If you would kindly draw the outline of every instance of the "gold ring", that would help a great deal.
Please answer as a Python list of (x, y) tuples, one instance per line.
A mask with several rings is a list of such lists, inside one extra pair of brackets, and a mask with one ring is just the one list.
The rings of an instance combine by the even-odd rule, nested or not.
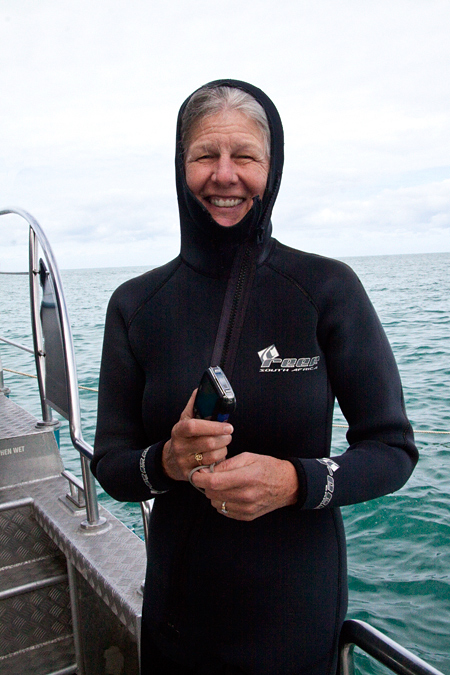
[(228, 510), (226, 508), (226, 501), (223, 501), (221, 507), (221, 511), (224, 515), (228, 515)]
[(202, 465), (203, 463), (203, 454), (201, 453), (196, 453), (195, 456), (194, 456), (199, 465)]

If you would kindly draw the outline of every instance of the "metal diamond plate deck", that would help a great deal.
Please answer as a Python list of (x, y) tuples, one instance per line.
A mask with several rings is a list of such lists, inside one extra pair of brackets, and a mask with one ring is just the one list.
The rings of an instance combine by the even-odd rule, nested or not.
[(29, 495), (34, 499), (34, 515), (39, 524), (111, 610), (137, 639), (139, 639), (142, 598), (139, 591), (145, 576), (146, 558), (144, 542), (107, 511), (100, 506), (100, 514), (108, 520), (109, 530), (87, 534), (80, 526), (83, 517), (72, 514), (58, 499), (66, 494), (66, 482), (62, 477), (31, 484), (8, 492), (9, 499), (16, 499)]
[(33, 648), (26, 649), (14, 655), (8, 656), (0, 657), (0, 671), (2, 675), (47, 675), (52, 672), (56, 672), (75, 663), (75, 656), (73, 642), (72, 638), (63, 637), (55, 640), (48, 644)]
[(19, 436), (24, 436), (37, 433), (48, 433), (48, 428), (36, 428), (36, 418), (5, 396), (1, 395), (0, 398), (0, 438), (3, 439)]
[(37, 420), (2, 394), (0, 394), (0, 490), (13, 485), (59, 475), (63, 469), (63, 465), (52, 428), (46, 427), (36, 427)]
[(34, 517), (31, 505), (19, 508), (0, 511), (0, 567), (13, 565), (36, 559), (50, 554), (54, 555), (58, 552), (58, 548), (50, 538), (44, 533)]
[(0, 590), (4, 591), (18, 587), (39, 580), (53, 578), (67, 573), (66, 566), (66, 560), (63, 554), (58, 553), (57, 557), (46, 555), (27, 562), (10, 565), (0, 569)]
[(0, 656), (5, 656), (12, 653), (59, 638), (72, 636), (72, 631), (69, 592), (67, 582), (54, 586), (48, 587), (9, 598), (0, 602), (0, 623), (2, 627), (0, 634)]

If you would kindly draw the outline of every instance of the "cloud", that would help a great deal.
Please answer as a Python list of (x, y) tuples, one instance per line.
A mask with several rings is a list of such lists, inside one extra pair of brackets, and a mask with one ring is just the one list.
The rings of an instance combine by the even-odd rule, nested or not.
[[(42, 0), (38, 3), (4, 0), (0, 13), (0, 86), (3, 94), (0, 100), (0, 204), (17, 204), (37, 216), (62, 259), (59, 265), (73, 267), (95, 264), (157, 264), (176, 254), (179, 240), (173, 165), (175, 121), (182, 100), (201, 83), (224, 75), (248, 80), (266, 90), (280, 110), (286, 133), (286, 164), (281, 193), (274, 215), (275, 233), (293, 245), (338, 255), (426, 250), (450, 250), (448, 227), (448, 192), (450, 144), (450, 88), (447, 83), (450, 60), (450, 5), (444, 1), (381, 0), (376, 3), (362, 3), (358, 0), (318, 0), (314, 4), (288, 0), (275, 9), (271, 0), (250, 1), (228, 0), (226, 16), (234, 19), (224, 30), (223, 7), (206, 0), (172, 0), (156, 4), (143, 1)], [(20, 257), (12, 242), (21, 238), (21, 226), (13, 224), (6, 229), (7, 252), (0, 251), (0, 259), (14, 265)]]
[(318, 228), (322, 227), (326, 230), (331, 227), (369, 228), (374, 231), (404, 230), (405, 232), (424, 231), (434, 228), (440, 228), (450, 230), (450, 179), (438, 183), (394, 190), (386, 189), (375, 195), (371, 199), (344, 201), (326, 207), (311, 211), (306, 217), (308, 225)]
[(285, 210), (275, 218), (275, 234), (291, 245), (331, 256), (373, 255), (388, 253), (418, 253), (450, 250), (450, 180), (397, 189), (384, 189), (368, 197), (351, 199), (326, 196), (318, 190), (316, 195), (303, 199), (300, 209)]

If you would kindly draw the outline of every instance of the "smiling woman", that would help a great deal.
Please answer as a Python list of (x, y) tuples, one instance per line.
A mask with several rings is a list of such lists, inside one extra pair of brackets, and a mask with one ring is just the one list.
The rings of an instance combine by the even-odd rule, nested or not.
[[(107, 315), (100, 381), (97, 431), (92, 470), (105, 489), (116, 498), (127, 502), (154, 499), (148, 542), (149, 561), (143, 602), (141, 672), (192, 675), (335, 675), (338, 639), (346, 610), (347, 596), (345, 540), (339, 507), (375, 498), (398, 489), (409, 476), (418, 457), (403, 406), (401, 386), (393, 356), (376, 315), (357, 277), (342, 263), (291, 249), (273, 239), (271, 218), (283, 168), (283, 128), (274, 103), (260, 90), (244, 82), (220, 79), (198, 90), (181, 106), (177, 127), (176, 174), (181, 234), (181, 254), (172, 261), (122, 285), (112, 296)], [(195, 418), (193, 408), (195, 390), (206, 367), (220, 364), (235, 390), (237, 405), (230, 423)], [(331, 428), (335, 395), (349, 423), (349, 450), (330, 459)], [(252, 101), (252, 110), (228, 102), (234, 96)], [(308, 362), (308, 367), (289, 368), (291, 362)]]

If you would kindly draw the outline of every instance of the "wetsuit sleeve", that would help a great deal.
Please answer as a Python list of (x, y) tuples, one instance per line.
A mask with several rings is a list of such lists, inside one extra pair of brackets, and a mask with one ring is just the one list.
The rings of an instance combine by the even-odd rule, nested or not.
[(338, 457), (313, 459), (292, 459), (297, 469), (300, 483), (304, 488), (303, 507), (309, 509), (340, 506), (366, 501), (398, 490), (408, 479), (418, 459), (411, 426), (406, 415), (400, 378), (393, 354), (379, 319), (359, 280), (351, 270), (347, 269), (345, 283), (341, 279), (328, 287), (328, 296), (322, 302), (318, 336), (325, 353), (329, 380), (334, 394), (349, 425), (347, 436), (349, 446), (346, 452)]
[(142, 419), (142, 402), (146, 376), (133, 354), (129, 341), (126, 320), (116, 293), (112, 296), (107, 313), (100, 376), (97, 424), (94, 455), (91, 465), (91, 470), (102, 486), (112, 497), (120, 501), (144, 501), (175, 486), (176, 482), (166, 476), (162, 470), (161, 457), (165, 439), (149, 447)]

